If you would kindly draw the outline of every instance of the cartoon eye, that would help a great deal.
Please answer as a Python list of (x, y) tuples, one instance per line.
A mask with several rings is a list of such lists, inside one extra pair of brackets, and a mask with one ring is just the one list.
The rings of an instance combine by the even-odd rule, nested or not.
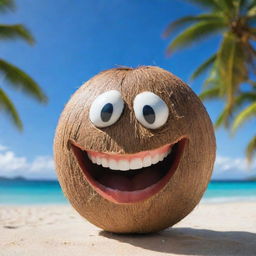
[(141, 124), (147, 128), (151, 129), (155, 129), (159, 128), (165, 124), (168, 118), (169, 114), (169, 110), (166, 104), (160, 97), (155, 94), (151, 92), (146, 91), (139, 94), (135, 97), (133, 104), (135, 115), (137, 119)]
[(124, 103), (122, 98), (120, 92), (116, 90), (110, 90), (98, 96), (93, 102), (90, 108), (89, 117), (92, 123), (97, 127), (106, 127), (111, 125), (115, 123), (120, 117), (122, 113), (124, 107)]

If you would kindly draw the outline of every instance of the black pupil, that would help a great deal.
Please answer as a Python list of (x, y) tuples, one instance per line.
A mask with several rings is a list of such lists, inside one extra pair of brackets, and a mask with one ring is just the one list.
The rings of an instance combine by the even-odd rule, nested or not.
[(149, 124), (153, 124), (155, 120), (155, 113), (152, 107), (148, 105), (145, 105), (143, 108), (143, 115), (145, 119)]
[(101, 111), (101, 118), (103, 122), (108, 122), (110, 119), (112, 115), (113, 111), (113, 105), (110, 103), (106, 103), (108, 104), (105, 104)]

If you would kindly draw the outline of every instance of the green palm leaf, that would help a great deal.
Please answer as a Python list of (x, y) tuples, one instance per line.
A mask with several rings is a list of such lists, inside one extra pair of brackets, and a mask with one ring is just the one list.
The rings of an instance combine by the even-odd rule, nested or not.
[(226, 105), (226, 106), (222, 112), (219, 116), (215, 124), (216, 129), (222, 125), (224, 125), (225, 127), (229, 127), (232, 118), (233, 118), (232, 114), (236, 111), (244, 104), (248, 102), (255, 101), (256, 101), (256, 93), (250, 92), (246, 93), (243, 93), (239, 95), (235, 98), (233, 106)]
[[(234, 105), (232, 106), (226, 105), (224, 109), (220, 114), (215, 123), (215, 127), (217, 128), (223, 125), (228, 128), (230, 124), (233, 117), (232, 114), (236, 111), (244, 104), (251, 101), (256, 101), (256, 93), (252, 93), (248, 92), (249, 93), (244, 93), (236, 97), (234, 101)], [(203, 100), (212, 99), (221, 97), (220, 94), (221, 89), (220, 87), (217, 87), (206, 90), (199, 95), (200, 99)]]
[(191, 2), (201, 7), (205, 7), (206, 8), (214, 11), (215, 10), (219, 10), (225, 12), (226, 14), (230, 14), (230, 13), (234, 8), (234, 4), (232, 0), (186, 0), (187, 2)]
[(168, 37), (173, 31), (182, 27), (186, 25), (190, 25), (192, 23), (202, 21), (219, 21), (219, 19), (225, 19), (225, 18), (221, 13), (217, 13), (209, 13), (203, 14), (196, 16), (188, 16), (182, 17), (182, 18), (170, 23), (167, 27), (163, 35), (164, 37)]
[(255, 156), (256, 152), (256, 136), (254, 136), (250, 141), (247, 146), (246, 151), (246, 156), (249, 162), (251, 162), (253, 157), (254, 154)]
[(22, 123), (16, 110), (15, 107), (11, 101), (2, 89), (0, 87), (0, 110), (4, 110), (11, 118), (11, 119), (16, 126), (19, 130), (22, 130), (23, 126), (22, 127)]
[(234, 101), (234, 95), (238, 88), (239, 84), (247, 80), (248, 80), (248, 73), (246, 63), (247, 60), (245, 54), (244, 56), (243, 48), (240, 41), (231, 33), (225, 33), (223, 41), (220, 49), (217, 55), (217, 59), (216, 61), (219, 74), (222, 81), (222, 94), (226, 94), (228, 100), (227, 104), (232, 105)]
[(17, 89), (19, 89), (27, 93), (33, 97), (41, 102), (47, 102), (47, 98), (40, 88), (38, 84), (29, 76), (20, 69), (13, 65), (1, 59), (0, 60), (0, 71), (4, 76), (4, 78), (8, 81), (10, 85)]
[(195, 79), (208, 70), (213, 64), (216, 59), (216, 54), (214, 54), (198, 67), (191, 76), (192, 81), (193, 80)]
[(210, 70), (209, 74), (207, 78), (204, 82), (203, 85), (203, 89), (205, 90), (209, 90), (207, 89), (216, 87), (220, 88), (219, 94), (219, 97), (223, 98), (222, 97), (224, 96), (223, 91), (221, 88), (223, 87), (223, 81), (221, 77), (220, 76), (219, 67), (217, 62), (217, 58), (218, 53), (216, 54), (216, 58)]
[(256, 2), (255, 0), (241, 0), (244, 4), (248, 10), (249, 10), (255, 6)]
[(254, 88), (256, 88), (256, 82), (252, 80), (248, 80), (247, 83), (249, 84)]
[(14, 6), (14, 1), (12, 0), (0, 0), (0, 12), (5, 12), (9, 9), (14, 9), (15, 5)]
[(213, 99), (219, 97), (220, 89), (219, 87), (215, 87), (211, 88), (202, 92), (199, 96), (200, 99), (203, 100)]
[(253, 103), (247, 107), (242, 111), (238, 114), (234, 120), (234, 122), (232, 128), (233, 131), (237, 130), (237, 129), (240, 125), (248, 120), (252, 117), (256, 115), (256, 102), (254, 103)]
[(256, 15), (256, 8), (255, 4), (256, 4), (254, 1), (254, 4), (250, 6), (249, 6), (247, 14), (247, 17), (252, 18), (250, 17), (255, 17)]
[(31, 34), (30, 33), (24, 26), (19, 24), (13, 25), (4, 25), (0, 24), (0, 39), (13, 39), (20, 38), (26, 41), (31, 44), (33, 44), (35, 41)]
[(228, 127), (230, 124), (231, 114), (231, 110), (229, 106), (226, 106), (222, 112), (220, 114), (215, 122), (214, 126), (216, 127), (214, 128), (219, 128), (221, 125), (225, 125), (223, 126)]
[(235, 8), (235, 2), (237, 2), (237, 0), (216, 0), (214, 1), (217, 6), (219, 9), (224, 11), (226, 15), (231, 15)]
[(247, 93), (243, 93), (238, 96), (237, 97), (235, 100), (235, 107), (237, 108), (241, 107), (244, 103), (249, 102), (256, 102), (256, 92), (245, 92)]
[(207, 21), (199, 22), (196, 24), (191, 26), (178, 35), (171, 43), (168, 47), (167, 49), (167, 53), (169, 53), (169, 54), (174, 51), (185, 47), (196, 41), (197, 42), (200, 40), (205, 38), (210, 35), (220, 31), (224, 29), (226, 27), (226, 23), (221, 18), (220, 20), (214, 21)]

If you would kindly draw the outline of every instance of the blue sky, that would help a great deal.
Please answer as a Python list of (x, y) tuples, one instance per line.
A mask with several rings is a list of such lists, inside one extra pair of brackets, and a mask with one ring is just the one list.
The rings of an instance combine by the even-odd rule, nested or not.
[[(52, 144), (56, 125), (61, 111), (73, 92), (84, 82), (100, 71), (119, 65), (135, 66), (142, 65), (157, 65), (174, 73), (190, 85), (195, 92), (199, 93), (201, 89), (202, 79), (192, 83), (189, 82), (189, 77), (194, 69), (216, 49), (219, 43), (219, 37), (214, 38), (186, 50), (179, 52), (167, 59), (165, 52), (169, 40), (160, 37), (169, 22), (185, 15), (197, 14), (201, 11), (192, 5), (180, 0), (156, 0), (152, 1), (144, 0), (89, 0), (85, 1), (55, 0), (36, 1), (32, 0), (17, 1), (17, 11), (0, 16), (0, 22), (9, 24), (22, 23), (26, 25), (36, 38), (37, 43), (32, 47), (21, 41), (2, 41), (0, 49), (1, 57), (23, 69), (39, 83), (49, 97), (49, 103), (45, 105), (40, 105), (20, 92), (11, 90), (1, 76), (1, 84), (15, 104), (24, 123), (24, 132), (20, 133), (15, 129), (6, 116), (1, 113), (0, 118), (0, 175), (10, 176), (21, 175), (34, 178), (54, 178), (52, 155)], [(246, 164), (244, 160), (244, 147), (254, 133), (255, 121), (253, 120), (245, 125), (235, 136), (231, 137), (227, 131), (221, 129), (216, 132), (217, 142), (217, 159), (214, 178), (238, 178), (256, 175), (256, 164), (251, 165), (251, 171), (246, 170)], [(215, 120), (223, 104), (218, 101), (204, 103), (213, 121)]]

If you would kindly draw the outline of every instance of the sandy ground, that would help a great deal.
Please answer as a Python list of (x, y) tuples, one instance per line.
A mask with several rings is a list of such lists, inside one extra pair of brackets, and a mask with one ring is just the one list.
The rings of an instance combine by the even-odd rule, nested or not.
[(102, 256), (115, 255), (122, 256), (129, 255), (133, 256), (138, 255), (142, 256), (161, 255), (240, 255), (244, 256), (251, 255), (256, 256), (256, 202), (253, 203), (245, 202), (243, 203), (215, 204), (200, 204), (192, 213), (179, 223), (173, 227), (159, 233), (147, 235), (117, 235), (105, 232), (94, 226), (83, 219), (69, 206), (0, 206), (0, 255), (6, 256), (13, 255), (30, 255), (43, 256), (52, 255), (57, 256), (61, 255), (78, 256), (92, 256), (97, 255)]

